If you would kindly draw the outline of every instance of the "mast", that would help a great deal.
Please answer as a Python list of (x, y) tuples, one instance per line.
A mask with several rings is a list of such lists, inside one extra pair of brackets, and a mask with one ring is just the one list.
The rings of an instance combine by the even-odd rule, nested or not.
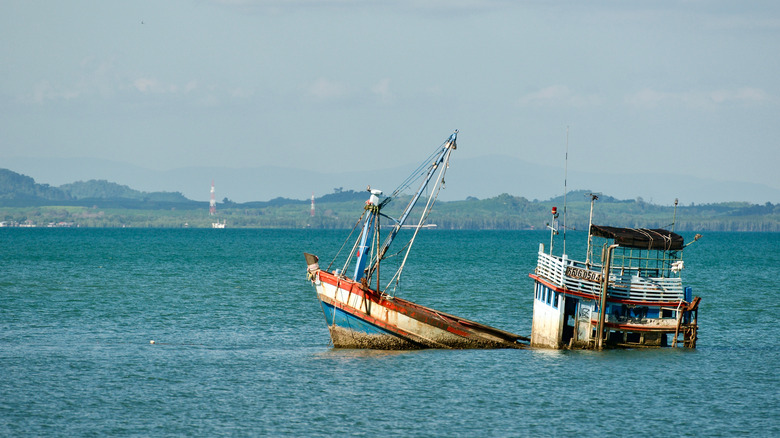
[[(435, 159), (428, 167), (423, 181), (412, 199), (403, 211), (399, 219), (395, 220), (395, 224), (376, 255), (376, 260), (369, 269), (364, 268), (368, 259), (369, 243), (368, 236), (378, 221), (378, 217), (381, 213), (381, 209), (391, 198), (384, 199), (380, 204), (378, 197), (383, 192), (369, 189), (372, 194), (365, 208), (369, 211), (365, 220), (358, 247), (357, 262), (354, 277), (355, 281), (360, 281), (365, 274), (370, 278), (374, 271), (378, 270), (381, 261), (403, 225), (431, 180), (437, 168), (443, 163), (447, 162), (452, 151), (457, 148), (456, 141), (459, 130), (455, 130), (443, 145)], [(443, 172), (439, 172), (440, 178), (443, 178)]]
[(370, 245), (368, 239), (368, 237), (372, 230), (374, 221), (378, 215), (379, 209), (379, 203), (378, 196), (382, 194), (382, 191), (376, 189), (372, 190), (370, 186), (366, 189), (372, 194), (366, 204), (365, 209), (369, 212), (366, 216), (361, 234), (357, 251), (357, 261), (353, 277), (354, 281), (360, 281), (364, 275), (366, 262), (367, 262)]
[(567, 225), (566, 221), (567, 217), (567, 186), (568, 164), (568, 154), (569, 132), (569, 128), (567, 125), (566, 136), (566, 141), (565, 164), (564, 189), (564, 196), (563, 219), (563, 251), (562, 255), (566, 255), (566, 229)]

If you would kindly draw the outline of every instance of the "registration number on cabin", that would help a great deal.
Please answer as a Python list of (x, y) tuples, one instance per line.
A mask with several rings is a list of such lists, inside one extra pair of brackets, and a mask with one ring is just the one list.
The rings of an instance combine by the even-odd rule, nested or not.
[(592, 271), (571, 266), (566, 267), (565, 275), (568, 277), (580, 279), (593, 282), (600, 283), (601, 281), (601, 273)]

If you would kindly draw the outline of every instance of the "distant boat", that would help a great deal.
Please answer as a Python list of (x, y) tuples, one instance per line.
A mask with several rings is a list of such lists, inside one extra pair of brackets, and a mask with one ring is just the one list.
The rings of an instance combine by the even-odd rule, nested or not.
[[(664, 229), (639, 229), (589, 225), (588, 248), (585, 261), (572, 260), (567, 254), (554, 255), (552, 250), (557, 212), (553, 206), (550, 248), (539, 245), (537, 266), (530, 276), (534, 281), (534, 292), (531, 346), (553, 348), (583, 348), (600, 349), (607, 346), (626, 347), (652, 347), (673, 346), (696, 347), (700, 297), (693, 296), (692, 288), (683, 286), (680, 274), (684, 267), (682, 252), (685, 246), (683, 236)], [(599, 239), (600, 246), (592, 243), (594, 238)], [(702, 236), (696, 235), (694, 241)]]
[(226, 228), (226, 220), (224, 220), (221, 222), (218, 220), (217, 222), (213, 222), (212, 224), (212, 228)]
[[(361, 220), (362, 230), (342, 269), (321, 269), (317, 255), (305, 253), (308, 278), (314, 285), (334, 347), (386, 349), (445, 348), (521, 348), (527, 346), (528, 338), (435, 310), (394, 296), (393, 283), (397, 286), (406, 260), (419, 230), (425, 227), (424, 223), (441, 189), (451, 153), (456, 149), (456, 130), (419, 170), (417, 176), (422, 178), (421, 185), (397, 220), (384, 214), (382, 209), (416, 178), (411, 176), (394, 193), (380, 201), (382, 191), (369, 188), (369, 198), (366, 202)], [(390, 247), (431, 180), (433, 183), (429, 197), (406, 247), (406, 254), (387, 286), (382, 289), (379, 276), (380, 266), (387, 256)], [(392, 221), (392, 229), (380, 245), (380, 217)], [(351, 268), (352, 276), (344, 274)]]

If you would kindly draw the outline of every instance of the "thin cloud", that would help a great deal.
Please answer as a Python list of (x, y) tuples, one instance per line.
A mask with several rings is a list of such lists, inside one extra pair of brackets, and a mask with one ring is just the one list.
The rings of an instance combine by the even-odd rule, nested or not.
[(46, 101), (59, 100), (70, 100), (78, 98), (81, 94), (79, 90), (74, 88), (70, 89), (54, 87), (49, 81), (45, 80), (37, 83), (34, 87), (32, 91), (31, 101), (38, 104), (43, 103)]
[(221, 7), (238, 11), (245, 14), (266, 14), (277, 15), (302, 11), (309, 12), (314, 9), (335, 11), (339, 10), (353, 12), (357, 10), (386, 12), (391, 9), (394, 13), (413, 16), (423, 16), (441, 19), (456, 16), (471, 16), (492, 11), (512, 9), (517, 7), (517, 3), (510, 0), (396, 0), (389, 2), (382, 0), (210, 0)]
[(311, 84), (307, 88), (307, 92), (309, 95), (321, 100), (336, 99), (345, 97), (348, 93), (348, 89), (343, 83), (322, 78), (318, 78)]
[(713, 102), (718, 103), (738, 102), (749, 103), (761, 103), (769, 100), (768, 94), (763, 90), (755, 88), (742, 88), (735, 90), (717, 90), (710, 93), (710, 96)]
[(189, 93), (196, 89), (198, 85), (197, 81), (191, 80), (183, 85), (180, 85), (172, 83), (164, 83), (155, 78), (141, 77), (132, 81), (132, 86), (138, 91), (143, 93), (158, 94), (166, 94)]
[(770, 101), (770, 97), (763, 89), (745, 87), (736, 89), (721, 89), (701, 92), (697, 91), (671, 92), (648, 89), (644, 89), (625, 97), (625, 103), (638, 108), (652, 108), (669, 105), (681, 105), (691, 108), (713, 108), (726, 105), (735, 104), (747, 105), (760, 104)]
[(381, 80), (377, 83), (371, 88), (371, 92), (378, 96), (380, 100), (384, 103), (390, 102), (393, 98), (392, 94), (390, 90), (390, 80), (387, 78)]
[(73, 101), (93, 98), (110, 99), (122, 94), (132, 91), (147, 94), (187, 94), (196, 91), (199, 87), (198, 81), (193, 79), (179, 83), (166, 83), (154, 77), (145, 75), (133, 78), (128, 75), (117, 70), (111, 60), (99, 62), (90, 57), (83, 60), (80, 65), (81, 69), (77, 77), (62, 78), (58, 81), (48, 79), (44, 79), (33, 85), (32, 89), (20, 96), (19, 101), (38, 104), (54, 101)]
[(562, 85), (553, 85), (525, 95), (519, 99), (519, 104), (527, 106), (554, 106), (577, 107), (594, 106), (600, 104), (602, 99), (598, 95), (592, 94), (582, 94), (573, 92), (568, 86)]

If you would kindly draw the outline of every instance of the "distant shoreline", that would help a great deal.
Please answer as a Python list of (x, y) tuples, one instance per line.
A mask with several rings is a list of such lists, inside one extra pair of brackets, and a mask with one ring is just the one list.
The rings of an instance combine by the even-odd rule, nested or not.
[[(0, 168), (0, 221), (9, 226), (23, 226), (171, 228), (211, 228), (213, 223), (225, 220), (227, 228), (345, 229), (352, 228), (363, 210), (366, 192), (335, 188), (333, 193), (314, 198), (314, 215), (311, 200), (280, 198), (259, 202), (236, 203), (226, 198), (217, 203), (217, 215), (209, 215), (209, 202), (191, 201), (178, 192), (142, 192), (104, 180), (73, 183), (57, 188), (35, 183), (32, 178)], [(639, 198), (624, 201), (601, 193), (594, 207), (594, 223), (637, 228), (669, 228), (676, 218), (675, 229), (686, 231), (780, 231), (780, 204), (766, 203), (762, 205), (740, 202), (709, 204), (681, 204), (677, 207), (656, 205)], [(560, 223), (564, 223), (564, 197), (560, 196), (546, 201), (532, 200), (504, 193), (500, 195), (483, 199), (472, 197), (459, 201), (438, 201), (427, 222), (437, 224), (436, 229), (511, 230), (544, 229), (551, 220), (551, 208), (556, 205), (561, 214)], [(590, 206), (590, 191), (580, 190), (566, 193), (566, 226), (571, 229), (587, 229)], [(397, 214), (405, 200), (403, 195), (383, 210), (390, 216)]]

